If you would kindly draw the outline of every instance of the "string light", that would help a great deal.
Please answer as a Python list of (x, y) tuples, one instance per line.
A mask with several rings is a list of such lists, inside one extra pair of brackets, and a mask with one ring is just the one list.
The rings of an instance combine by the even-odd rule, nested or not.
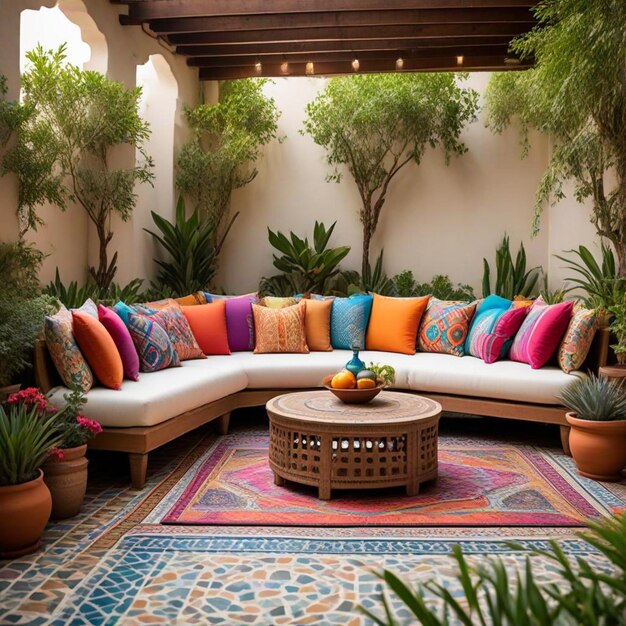
[(457, 66), (458, 65), (463, 65), (464, 61), (464, 56), (460, 55), (456, 57)]
[(352, 61), (351, 65), (354, 72), (358, 71), (360, 67), (360, 63), (358, 59), (356, 58)]
[(314, 67), (314, 63), (310, 61), (308, 63), (307, 61), (305, 68), (305, 72), (307, 75), (311, 75), (314, 74), (315, 69)]
[(397, 71), (398, 70), (402, 70), (404, 67), (404, 59), (401, 57), (399, 57), (396, 61), (395, 66)]
[(262, 64), (261, 62), (257, 62), (256, 64), (255, 62), (255, 71), (257, 75), (260, 75), (262, 72)]

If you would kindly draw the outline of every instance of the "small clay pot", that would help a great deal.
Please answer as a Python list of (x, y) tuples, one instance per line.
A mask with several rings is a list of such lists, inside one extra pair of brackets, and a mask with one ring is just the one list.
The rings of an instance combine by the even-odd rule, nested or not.
[(43, 473), (40, 469), (37, 478), (28, 482), (16, 485), (0, 486), (0, 558), (5, 559), (18, 557), (32, 553), (38, 549), (41, 542), (40, 538), (50, 517), (52, 504), (50, 491), (43, 480)]
[(576, 417), (574, 413), (566, 413), (566, 419), (571, 428), (569, 439), (569, 443), (572, 455), (581, 475), (593, 479), (603, 481), (619, 481), (621, 477), (621, 472), (626, 464), (626, 420), (608, 421), (582, 420)]
[(44, 474), (44, 480), (52, 495), (52, 512), (51, 519), (58, 520), (70, 518), (78, 514), (82, 505), (86, 490), (88, 473), (87, 471), (88, 461), (85, 455), (87, 449), (86, 445), (63, 449), (64, 456), (62, 460), (48, 459), (42, 467)]

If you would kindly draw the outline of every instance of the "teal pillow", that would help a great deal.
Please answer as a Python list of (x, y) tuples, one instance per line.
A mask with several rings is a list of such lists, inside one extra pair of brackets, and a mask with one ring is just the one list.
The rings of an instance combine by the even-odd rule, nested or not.
[(351, 349), (355, 346), (361, 349), (365, 349), (365, 338), (373, 301), (373, 297), (369, 295), (358, 294), (345, 298), (335, 298), (332, 305), (331, 316), (331, 343), (334, 349)]
[[(480, 356), (470, 347), (478, 334), (486, 331), (491, 332), (496, 322), (499, 317), (498, 312), (501, 314), (511, 308), (512, 302), (511, 300), (493, 294), (486, 297), (477, 308), (471, 324), (465, 344), (465, 353), (475, 356)], [(487, 324), (487, 329), (484, 328)]]
[(127, 327), (129, 326), (129, 316), (135, 314), (136, 314), (136, 310), (131, 307), (123, 302), (119, 300), (113, 307), (113, 309), (122, 320)]

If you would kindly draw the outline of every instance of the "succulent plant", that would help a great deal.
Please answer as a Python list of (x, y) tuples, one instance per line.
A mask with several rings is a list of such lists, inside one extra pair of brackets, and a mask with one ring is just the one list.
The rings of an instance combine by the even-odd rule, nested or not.
[(595, 421), (609, 421), (626, 420), (626, 388), (622, 384), (621, 380), (595, 376), (591, 373), (587, 378), (581, 379), (564, 390), (559, 397), (565, 406), (574, 412), (579, 419)]

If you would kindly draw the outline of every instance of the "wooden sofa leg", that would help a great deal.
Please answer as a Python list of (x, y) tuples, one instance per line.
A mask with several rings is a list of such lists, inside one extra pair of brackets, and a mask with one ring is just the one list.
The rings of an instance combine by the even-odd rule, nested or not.
[(129, 459), (131, 479), (131, 484), (134, 489), (143, 489), (146, 479), (148, 459), (148, 454), (136, 453), (129, 453)]
[(570, 427), (565, 425), (560, 425), (560, 435), (562, 447), (565, 454), (572, 457), (569, 442), (570, 431)]
[(227, 435), (229, 428), (229, 424), (231, 413), (229, 412), (216, 419), (217, 425), (217, 430), (220, 435)]

